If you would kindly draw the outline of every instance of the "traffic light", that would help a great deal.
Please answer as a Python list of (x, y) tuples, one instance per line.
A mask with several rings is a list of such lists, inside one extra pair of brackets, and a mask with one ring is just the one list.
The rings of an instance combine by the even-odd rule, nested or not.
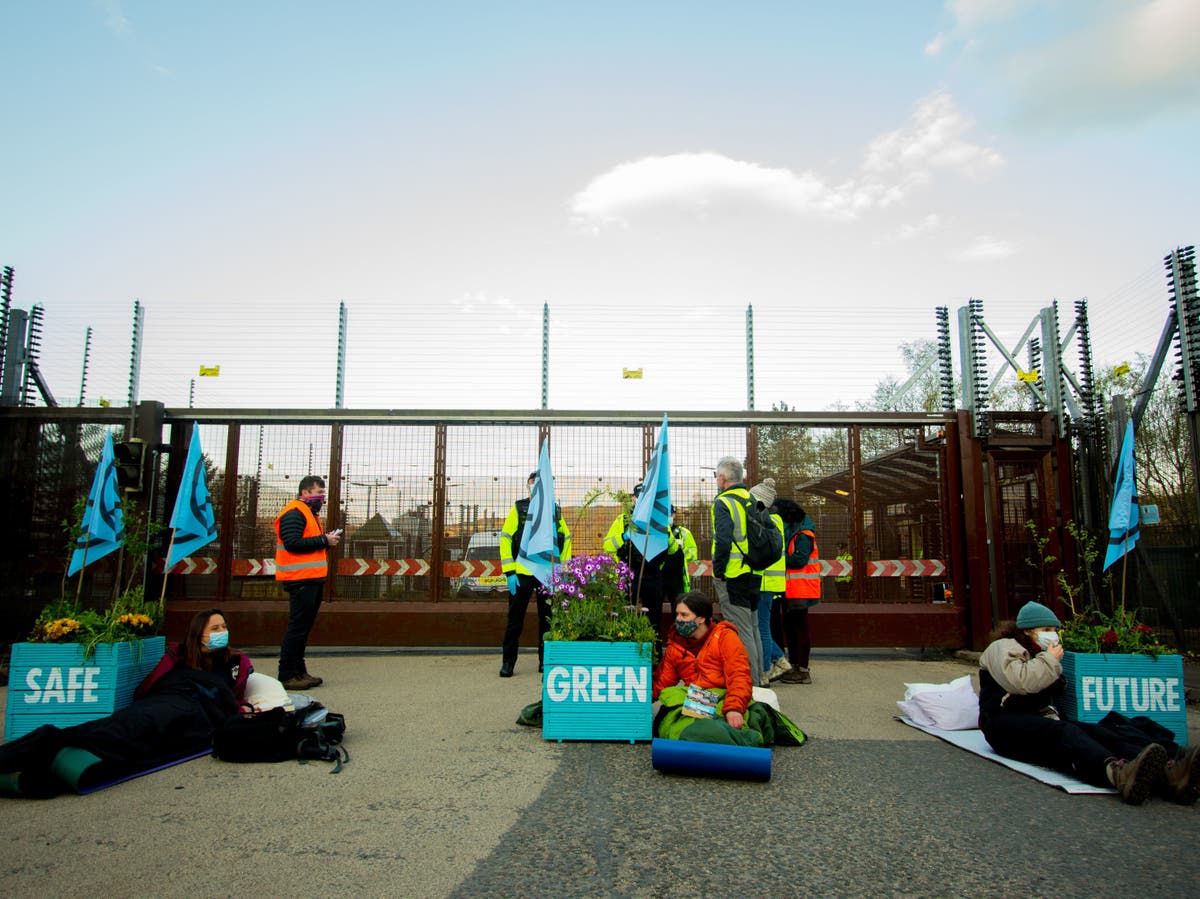
[(129, 441), (114, 444), (114, 459), (116, 467), (118, 485), (125, 490), (133, 492), (141, 492), (143, 484), (145, 444), (143, 440), (136, 438)]

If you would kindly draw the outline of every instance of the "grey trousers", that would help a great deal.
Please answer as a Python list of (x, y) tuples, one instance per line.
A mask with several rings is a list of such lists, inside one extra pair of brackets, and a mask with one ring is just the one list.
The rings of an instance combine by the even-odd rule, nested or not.
[(731, 623), (737, 628), (739, 636), (749, 659), (754, 686), (760, 686), (763, 679), (762, 641), (759, 626), (757, 610), (748, 606), (736, 605), (730, 601), (728, 586), (724, 581), (717, 578), (714, 582), (723, 618)]

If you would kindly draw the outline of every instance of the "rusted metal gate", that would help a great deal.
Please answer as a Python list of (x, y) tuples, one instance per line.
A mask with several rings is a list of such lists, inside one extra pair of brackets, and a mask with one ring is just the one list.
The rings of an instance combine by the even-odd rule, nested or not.
[[(176, 410), (145, 402), (131, 409), (0, 409), (0, 469), (8, 498), (3, 579), (4, 631), (18, 639), (46, 598), (59, 595), (65, 552), (60, 524), (89, 485), (106, 429), (119, 441), (135, 436), (146, 443), (144, 486), (133, 498), (169, 518), (192, 429), (199, 427), (221, 537), (167, 575), (168, 633), (178, 635), (193, 611), (218, 604), (237, 621), (238, 640), (248, 645), (277, 643), (288, 613), (285, 597), (273, 580), (273, 519), (305, 473), (321, 474), (328, 483), (327, 526), (345, 529), (313, 642), (340, 645), (499, 645), (507, 603), (496, 560), (485, 551), (536, 460), (540, 440), (550, 438), (557, 495), (574, 534), (575, 552), (594, 552), (619, 509), (613, 494), (631, 490), (646, 468), (661, 416), (626, 412), (564, 411)], [(672, 487), (678, 520), (692, 530), (702, 551), (694, 570), (700, 589), (711, 590), (709, 509), (715, 490), (712, 468), (724, 454), (745, 458), (750, 485), (769, 475), (815, 519), (824, 573), (823, 600), (811, 616), (816, 645), (958, 647), (980, 643), (994, 620), (1036, 590), (1022, 556), (1026, 517), (1050, 526), (1063, 520), (1063, 496), (1070, 497), (1070, 453), (1051, 433), (1047, 416), (1018, 416), (1011, 432), (995, 426), (986, 447), (971, 437), (965, 413), (670, 412)], [(83, 594), (102, 605), (112, 585), (112, 561), (88, 567)]]

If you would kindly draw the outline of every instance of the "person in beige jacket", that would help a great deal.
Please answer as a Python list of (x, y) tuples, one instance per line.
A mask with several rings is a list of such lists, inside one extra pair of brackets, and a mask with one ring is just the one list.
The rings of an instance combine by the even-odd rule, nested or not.
[(980, 658), (980, 727), (989, 744), (999, 755), (1057, 770), (1095, 785), (1116, 787), (1125, 803), (1141, 804), (1152, 792), (1184, 805), (1194, 804), (1200, 794), (1200, 766), (1197, 762), (1197, 747), (1182, 750), (1164, 737), (1161, 743), (1132, 721), (1089, 723), (1062, 720), (1056, 703), (1063, 689), (1061, 660), (1064, 652), (1058, 638), (1059, 619), (1048, 607), (1034, 601), (1023, 605), (1015, 621), (1002, 624)]

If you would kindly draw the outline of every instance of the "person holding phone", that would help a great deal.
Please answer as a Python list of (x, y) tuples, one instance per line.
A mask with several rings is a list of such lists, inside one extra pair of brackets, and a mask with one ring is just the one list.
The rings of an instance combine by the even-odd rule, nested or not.
[(320, 685), (324, 680), (308, 673), (305, 660), (307, 641), (321, 604), (324, 584), (328, 574), (327, 550), (341, 542), (341, 528), (323, 534), (318, 515), (325, 502), (325, 481), (318, 476), (310, 475), (301, 479), (297, 498), (284, 507), (275, 521), (276, 550), (275, 557), (275, 576), (289, 596), (289, 620), (281, 642), (278, 678), (288, 690), (308, 690)]

